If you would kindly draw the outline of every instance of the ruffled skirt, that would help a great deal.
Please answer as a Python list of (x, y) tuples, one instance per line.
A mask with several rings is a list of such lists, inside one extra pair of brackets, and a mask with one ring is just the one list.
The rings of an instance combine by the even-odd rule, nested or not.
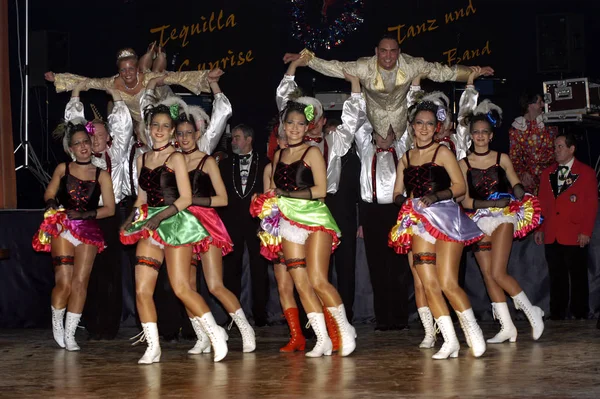
[(194, 215), (208, 232), (210, 239), (202, 241), (202, 244), (194, 247), (194, 252), (198, 254), (202, 254), (208, 251), (210, 245), (220, 248), (223, 256), (224, 256), (233, 251), (233, 243), (221, 219), (215, 209), (197, 206), (191, 206), (186, 209)]
[(392, 228), (388, 236), (388, 245), (394, 249), (398, 254), (407, 254), (412, 248), (412, 236), (416, 235), (431, 243), (435, 243), (438, 240), (462, 243), (467, 246), (483, 238), (483, 233), (471, 219), (462, 211), (461, 207), (452, 200), (446, 200), (435, 203), (428, 207), (422, 207), (419, 203), (419, 198), (406, 200), (399, 213), (397, 224)]
[(150, 239), (153, 244), (162, 248), (166, 246), (172, 247), (191, 246), (198, 248), (209, 247), (211, 238), (208, 232), (200, 222), (196, 216), (186, 209), (162, 221), (156, 230), (150, 230), (143, 228), (151, 217), (159, 213), (169, 206), (153, 207), (149, 207), (145, 203), (137, 210), (131, 227), (127, 230), (120, 233), (120, 239), (123, 244), (130, 245), (137, 243), (140, 239)]
[(467, 212), (467, 214), (487, 236), (491, 236), (495, 230), (503, 223), (512, 223), (514, 226), (513, 238), (522, 238), (535, 229), (542, 223), (543, 219), (541, 215), (541, 208), (538, 198), (530, 194), (525, 194), (522, 200), (517, 200), (514, 196), (504, 193), (494, 193), (487, 200), (496, 200), (509, 197), (511, 201), (507, 207), (501, 208), (487, 208), (479, 209), (474, 212)]
[(102, 252), (105, 248), (105, 243), (102, 231), (95, 219), (79, 220), (72, 220), (68, 218), (65, 210), (61, 208), (60, 210), (51, 209), (47, 210), (44, 215), (44, 219), (40, 226), (39, 230), (33, 238), (32, 243), (34, 250), (41, 252), (50, 252), (52, 237), (61, 237), (69, 241), (75, 246), (82, 244), (92, 245), (98, 247), (98, 253)]
[(274, 193), (258, 195), (251, 203), (250, 208), (251, 216), (261, 218), (261, 228), (258, 234), (261, 244), (261, 254), (269, 260), (277, 260), (282, 250), (282, 239), (303, 245), (311, 233), (317, 231), (323, 231), (332, 236), (332, 252), (336, 249), (340, 242), (341, 232), (325, 203), (315, 200), (296, 199), (287, 197), (276, 197)]

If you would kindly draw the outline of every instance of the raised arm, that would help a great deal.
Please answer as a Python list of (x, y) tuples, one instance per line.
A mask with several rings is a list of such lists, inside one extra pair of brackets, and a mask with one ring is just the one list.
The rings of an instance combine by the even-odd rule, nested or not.
[(112, 137), (112, 144), (109, 150), (112, 157), (116, 162), (123, 162), (127, 159), (130, 141), (133, 134), (133, 122), (128, 108), (122, 99), (119, 91), (115, 89), (110, 89), (106, 91), (113, 97), (114, 105), (111, 113), (108, 117), (108, 122), (109, 132)]
[(456, 151), (456, 158), (461, 159), (467, 156), (468, 149), (470, 148), (472, 142), (470, 134), (470, 127), (465, 120), (466, 116), (472, 114), (476, 107), (477, 107), (479, 94), (474, 85), (474, 80), (481, 75), (481, 70), (479, 69), (470, 73), (466, 87), (460, 98), (455, 137)]
[(343, 104), (342, 118), (342, 123), (331, 133), (332, 137), (332, 144), (331, 153), (341, 157), (347, 153), (351, 146), (357, 131), (364, 123), (366, 119), (366, 105), (365, 100), (361, 92), (360, 80), (355, 76), (346, 74), (346, 80), (351, 81), (351, 95)]
[(218, 78), (210, 82), (211, 90), (213, 91), (214, 97), (211, 118), (210, 122), (204, 134), (200, 138), (198, 144), (200, 151), (210, 154), (216, 149), (223, 133), (224, 133), (227, 123), (232, 114), (232, 107), (230, 102), (226, 96), (222, 93), (218, 84)]
[(84, 109), (84, 105), (80, 100), (80, 91), (87, 91), (87, 80), (83, 80), (78, 83), (72, 91), (72, 95), (70, 99), (65, 108), (64, 119), (67, 122), (72, 121), (75, 119), (85, 119)]
[[(204, 92), (210, 92), (210, 87), (208, 79), (209, 77), (218, 77), (224, 73), (219, 69), (216, 70), (208, 71), (207, 70), (197, 71), (168, 72), (165, 76), (163, 84), (170, 85), (178, 85), (183, 87), (198, 95)], [(150, 77), (155, 77), (156, 73), (149, 73)], [(214, 72), (219, 71), (221, 72)]]

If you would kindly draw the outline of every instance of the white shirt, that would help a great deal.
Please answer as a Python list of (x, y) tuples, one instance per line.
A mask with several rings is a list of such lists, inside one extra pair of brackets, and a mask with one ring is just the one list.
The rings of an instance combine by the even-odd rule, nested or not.
[[(240, 155), (240, 179), (243, 192), (245, 193), (247, 183), (250, 169), (252, 161), (253, 153), (251, 150), (248, 154)], [(242, 160), (242, 156), (243, 157), (248, 155), (250, 155), (246, 160)]]

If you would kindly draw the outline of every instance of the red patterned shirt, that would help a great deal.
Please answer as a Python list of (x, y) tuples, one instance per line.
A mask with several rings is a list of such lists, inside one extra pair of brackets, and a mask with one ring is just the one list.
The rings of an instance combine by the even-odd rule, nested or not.
[(527, 186), (523, 183), (527, 192), (537, 195), (542, 171), (551, 165), (555, 162), (554, 149), (554, 140), (558, 132), (557, 126), (545, 126), (541, 114), (536, 120), (532, 121), (527, 120), (523, 117), (516, 118), (509, 131), (510, 145), (510, 151), (509, 155), (518, 176), (522, 180), (524, 174), (529, 173), (533, 178), (535, 184)]

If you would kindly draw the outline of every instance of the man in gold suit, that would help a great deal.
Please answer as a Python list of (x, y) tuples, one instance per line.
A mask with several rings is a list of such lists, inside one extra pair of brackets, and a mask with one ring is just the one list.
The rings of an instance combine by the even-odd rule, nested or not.
[[(359, 78), (366, 100), (368, 118), (372, 125), (375, 132), (384, 138), (389, 134), (395, 134), (398, 139), (405, 133), (407, 122), (407, 115), (406, 96), (413, 78), (421, 74), (430, 79), (437, 82), (454, 81), (466, 81), (471, 71), (469, 67), (457, 65), (451, 67), (436, 63), (428, 62), (423, 59), (410, 56), (401, 52), (396, 37), (390, 34), (386, 34), (380, 40), (375, 50), (375, 56), (369, 57), (364, 57), (352, 62), (328, 61), (315, 57), (314, 53), (306, 49), (299, 54), (286, 53), (283, 61), (287, 63), (300, 57), (304, 58), (308, 66), (314, 70), (330, 77), (344, 78), (344, 71)], [(483, 75), (490, 76), (495, 72), (489, 67), (482, 67)]]

